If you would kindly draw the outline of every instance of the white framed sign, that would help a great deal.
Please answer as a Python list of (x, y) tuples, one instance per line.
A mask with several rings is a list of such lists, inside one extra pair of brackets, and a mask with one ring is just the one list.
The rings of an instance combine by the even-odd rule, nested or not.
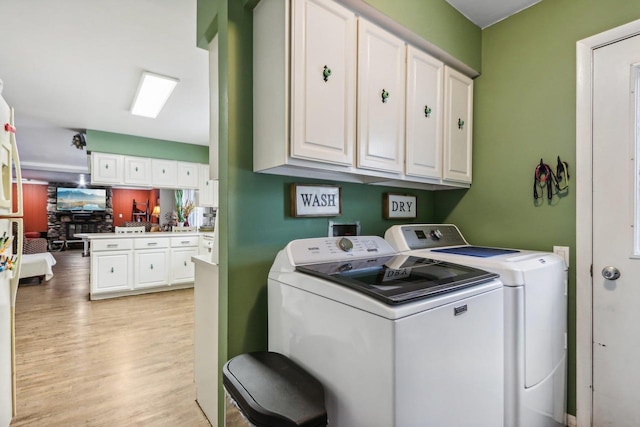
[(290, 188), (291, 206), (291, 215), (295, 217), (308, 217), (339, 216), (341, 213), (341, 186), (332, 185), (295, 184), (291, 184)]
[(388, 193), (384, 193), (383, 209), (384, 219), (395, 219), (400, 218), (404, 219), (411, 218), (417, 218), (417, 197), (412, 195)]

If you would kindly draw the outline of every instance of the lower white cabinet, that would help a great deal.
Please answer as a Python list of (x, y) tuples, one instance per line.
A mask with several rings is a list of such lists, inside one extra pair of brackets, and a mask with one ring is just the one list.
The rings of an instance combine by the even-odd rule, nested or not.
[(195, 275), (194, 264), (191, 260), (192, 256), (198, 255), (198, 236), (181, 237), (171, 237), (171, 277), (170, 279), (172, 284), (190, 282), (194, 282)]
[(133, 237), (128, 236), (109, 238), (91, 238), (91, 299), (100, 299), (165, 290), (192, 287), (195, 278), (194, 265), (191, 258), (198, 254), (199, 235), (195, 233), (186, 233), (176, 236), (169, 233), (159, 236), (148, 237), (151, 233)]
[(132, 274), (133, 270), (132, 259), (132, 251), (110, 251), (93, 256), (92, 263), (91, 287), (93, 294), (131, 290), (133, 285)]
[(91, 295), (118, 292), (129, 291), (133, 289), (133, 245), (131, 241), (120, 239), (103, 239), (93, 243), (91, 261), (91, 278), (90, 282), (91, 290)]
[(193, 282), (195, 273), (194, 269), (194, 265), (190, 258), (198, 254), (198, 250), (197, 246), (192, 248), (184, 248), (172, 250), (171, 265), (171, 282), (176, 283)]
[(169, 273), (168, 268), (169, 248), (163, 249), (139, 250), (135, 252), (135, 275), (134, 288), (136, 289), (169, 285)]

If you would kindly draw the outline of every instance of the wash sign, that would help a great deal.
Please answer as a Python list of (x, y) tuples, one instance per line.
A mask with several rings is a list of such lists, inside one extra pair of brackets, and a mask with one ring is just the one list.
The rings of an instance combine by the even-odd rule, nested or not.
[(302, 185), (292, 184), (291, 190), (292, 206), (292, 216), (336, 216), (341, 214), (341, 198), (339, 186), (309, 185)]

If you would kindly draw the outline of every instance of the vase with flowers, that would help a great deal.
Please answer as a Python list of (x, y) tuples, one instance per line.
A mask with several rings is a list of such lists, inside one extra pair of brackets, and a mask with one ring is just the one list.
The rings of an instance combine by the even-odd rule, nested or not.
[(175, 203), (176, 207), (177, 221), (179, 226), (188, 226), (188, 218), (189, 216), (195, 208), (195, 204), (191, 200), (187, 200), (183, 205), (183, 190), (175, 190)]

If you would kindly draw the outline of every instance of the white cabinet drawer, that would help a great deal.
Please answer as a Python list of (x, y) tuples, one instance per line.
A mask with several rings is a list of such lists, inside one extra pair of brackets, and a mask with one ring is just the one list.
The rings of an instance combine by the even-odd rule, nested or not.
[(191, 236), (189, 237), (171, 237), (171, 247), (188, 247), (197, 246), (198, 244), (198, 236)]
[(129, 250), (133, 248), (133, 244), (131, 239), (94, 239), (91, 243), (91, 249), (93, 252), (102, 251)]
[(135, 238), (134, 241), (134, 249), (146, 249), (165, 248), (169, 248), (169, 238)]

